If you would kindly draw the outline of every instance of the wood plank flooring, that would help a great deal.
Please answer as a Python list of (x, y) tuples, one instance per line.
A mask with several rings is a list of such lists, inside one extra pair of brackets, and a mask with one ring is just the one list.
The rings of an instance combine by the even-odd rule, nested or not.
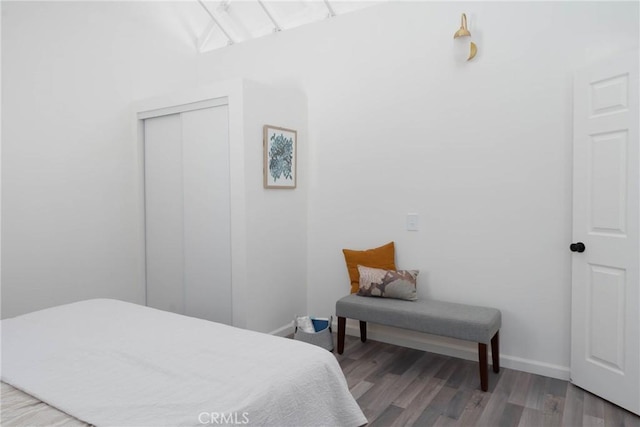
[(498, 375), (489, 370), (489, 391), (481, 392), (477, 362), (454, 358), (369, 340), (362, 344), (358, 337), (347, 336), (343, 355), (335, 355), (345, 375), (349, 387), (372, 427), (391, 426), (439, 426), (544, 427), (561, 426), (565, 427), (592, 426), (640, 427), (640, 417), (622, 409), (565, 381), (503, 368)]

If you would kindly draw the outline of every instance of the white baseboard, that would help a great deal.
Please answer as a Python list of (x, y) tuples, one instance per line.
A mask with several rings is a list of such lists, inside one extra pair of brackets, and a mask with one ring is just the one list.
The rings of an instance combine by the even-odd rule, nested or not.
[[(383, 342), (391, 344), (474, 361), (478, 361), (477, 344), (458, 340), (424, 334), (396, 328), (373, 324), (367, 324), (367, 337), (372, 340)], [(570, 369), (566, 367), (509, 355), (502, 353), (500, 357), (501, 367), (564, 380), (570, 380)], [(269, 333), (272, 335), (284, 337), (294, 334), (294, 322), (289, 323)], [(347, 320), (346, 335), (360, 337), (359, 326), (357, 321)], [(337, 334), (337, 321), (333, 320), (333, 331)]]
[(294, 323), (292, 320), (292, 322), (273, 331), (269, 332), (269, 334), (282, 337), (286, 337), (293, 334), (294, 332)]
[[(391, 344), (469, 360), (478, 361), (477, 344), (468, 342), (413, 332), (401, 329), (372, 324), (367, 324), (367, 338)], [(570, 374), (570, 368), (509, 355), (500, 354), (500, 366), (516, 370), (565, 380), (569, 380)], [(357, 323), (350, 325), (348, 320), (345, 334), (360, 337), (359, 327)], [(337, 322), (333, 327), (337, 333)], [(487, 358), (491, 362), (491, 355)]]

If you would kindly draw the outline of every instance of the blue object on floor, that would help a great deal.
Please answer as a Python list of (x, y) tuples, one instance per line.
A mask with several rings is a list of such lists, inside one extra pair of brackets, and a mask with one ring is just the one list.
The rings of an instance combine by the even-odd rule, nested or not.
[(319, 332), (330, 327), (329, 319), (321, 319), (311, 318), (313, 325), (316, 332)]

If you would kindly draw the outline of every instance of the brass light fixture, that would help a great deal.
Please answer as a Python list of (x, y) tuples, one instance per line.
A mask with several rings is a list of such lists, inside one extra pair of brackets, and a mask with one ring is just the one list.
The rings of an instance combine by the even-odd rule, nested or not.
[(459, 30), (454, 33), (454, 39), (460, 39), (458, 43), (462, 42), (466, 45), (467, 40), (466, 37), (469, 37), (468, 41), (470, 43), (468, 52), (468, 56), (466, 60), (467, 61), (471, 60), (476, 56), (477, 52), (477, 47), (475, 43), (471, 41), (471, 34), (467, 27), (467, 18), (464, 12), (461, 17), (461, 25)]

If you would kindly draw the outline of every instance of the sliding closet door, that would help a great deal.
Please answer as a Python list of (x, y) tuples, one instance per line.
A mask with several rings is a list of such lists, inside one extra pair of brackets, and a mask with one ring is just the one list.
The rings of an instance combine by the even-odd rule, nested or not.
[(228, 106), (216, 107), (182, 113), (183, 163), (184, 206), (184, 260), (185, 282), (185, 313), (192, 316), (231, 324), (231, 286), (229, 156), (228, 133)]
[(145, 119), (145, 184), (147, 279), (147, 305), (157, 308), (228, 324), (232, 322), (231, 301), (230, 213), (228, 124), (228, 107), (224, 105)]
[(145, 144), (145, 209), (147, 300), (148, 306), (178, 313), (184, 313), (184, 289), (182, 285), (184, 280), (183, 231), (183, 185), (182, 172), (181, 119), (179, 114), (174, 114), (144, 120)]

